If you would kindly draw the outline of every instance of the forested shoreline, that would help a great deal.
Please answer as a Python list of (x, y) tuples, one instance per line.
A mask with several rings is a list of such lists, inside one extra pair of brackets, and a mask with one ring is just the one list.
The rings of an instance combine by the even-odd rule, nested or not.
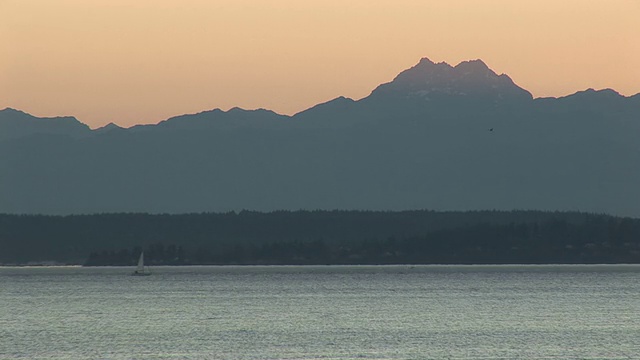
[(132, 266), (140, 252), (144, 250), (147, 265), (197, 265), (212, 264), (225, 265), (338, 264), (499, 264), (512, 263), (535, 264), (560, 263), (640, 263), (640, 219), (574, 212), (500, 211), (440, 212), (422, 210), (394, 212), (358, 211), (282, 211), (266, 213), (247, 211), (238, 212), (171, 215), (163, 214), (106, 214), (63, 216), (19, 215), (0, 215), (0, 263), (7, 265), (42, 264), (73, 264), (91, 266)]

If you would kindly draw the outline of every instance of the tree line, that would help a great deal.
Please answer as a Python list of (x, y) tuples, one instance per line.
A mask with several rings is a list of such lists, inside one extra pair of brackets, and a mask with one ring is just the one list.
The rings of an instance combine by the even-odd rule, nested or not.
[(155, 265), (222, 264), (374, 264), (497, 263), (637, 263), (640, 240), (640, 220), (606, 215), (574, 212), (498, 211), (442, 212), (418, 210), (397, 212), (377, 211), (281, 211), (265, 213), (252, 211), (171, 215), (167, 214), (107, 214), (60, 216), (26, 215), (0, 215), (0, 264), (49, 263), (99, 265), (133, 265), (143, 249), (148, 264)]
[[(640, 221), (629, 219), (619, 219), (590, 216), (587, 221), (577, 224), (558, 219), (543, 222), (498, 224), (482, 223), (438, 230), (421, 236), (393, 236), (382, 239), (377, 238), (333, 242), (320, 239), (309, 241), (273, 241), (261, 243), (238, 243), (233, 245), (189, 248), (173, 244), (166, 246), (160, 243), (150, 245), (144, 252), (149, 265), (202, 265), (207, 264), (226, 265), (259, 264), (263, 265), (324, 264), (514, 264), (587, 263), (640, 263)], [(138, 247), (131, 250), (92, 252), (85, 265), (93, 266), (134, 264), (142, 249)]]

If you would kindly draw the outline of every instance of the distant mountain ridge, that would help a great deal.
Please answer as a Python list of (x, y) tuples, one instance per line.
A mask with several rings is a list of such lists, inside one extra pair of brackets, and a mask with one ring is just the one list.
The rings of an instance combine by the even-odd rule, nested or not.
[(136, 212), (171, 213), (252, 209), (264, 211), (281, 209), (462, 210), (501, 209), (574, 210), (640, 216), (640, 141), (640, 94), (626, 98), (612, 90), (586, 90), (561, 98), (533, 98), (529, 92), (516, 85), (506, 74), (498, 75), (479, 59), (452, 66), (423, 58), (417, 65), (400, 73), (395, 79), (374, 89), (370, 95), (358, 101), (340, 97), (288, 117), (268, 110), (218, 109), (173, 117), (157, 124), (122, 128), (112, 124), (93, 130), (73, 117), (38, 118), (14, 109), (0, 110), (0, 168), (0, 212), (59, 214), (111, 212)]
[(10, 139), (14, 139), (35, 134), (52, 134), (75, 135), (83, 135), (89, 132), (90, 128), (73, 117), (38, 118), (19, 110), (9, 108), (0, 111), (0, 141)]

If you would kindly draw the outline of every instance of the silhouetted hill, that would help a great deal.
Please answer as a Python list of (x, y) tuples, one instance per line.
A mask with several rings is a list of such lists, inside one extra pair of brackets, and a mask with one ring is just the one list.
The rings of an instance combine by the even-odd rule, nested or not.
[(640, 220), (602, 215), (568, 212), (511, 211), (445, 212), (421, 211), (386, 212), (340, 211), (280, 211), (269, 213), (241, 212), (170, 215), (132, 214), (108, 214), (73, 216), (0, 215), (0, 264), (61, 263), (96, 265), (134, 265), (143, 248), (148, 265), (206, 264), (416, 264), (523, 263), (640, 263)]
[(90, 128), (73, 117), (38, 118), (21, 111), (10, 108), (0, 110), (0, 141), (4, 141), (10, 139), (16, 139), (27, 136), (38, 135), (67, 135), (76, 137), (86, 135), (90, 133)]
[(113, 131), (120, 131), (125, 130), (125, 129), (113, 123), (110, 123), (102, 127), (98, 128), (93, 131), (93, 134), (99, 134), (108, 132)]
[[(26, 114), (12, 115), (12, 135), (0, 138), (0, 180), (0, 212), (62, 214), (106, 212), (182, 213), (208, 211), (302, 209), (358, 209), (381, 210), (429, 209), (440, 210), (517, 209), (574, 210), (640, 217), (640, 141), (640, 96), (624, 97), (612, 90), (587, 90), (562, 98), (534, 98), (505, 75), (498, 75), (478, 59), (453, 66), (422, 59), (417, 65), (399, 74), (394, 80), (375, 89), (370, 96), (356, 101), (340, 97), (289, 117), (266, 110), (214, 110), (174, 117), (154, 125), (143, 125), (125, 129), (90, 130), (72, 118), (37, 119)], [(34, 124), (46, 124), (57, 131), (30, 131)]]

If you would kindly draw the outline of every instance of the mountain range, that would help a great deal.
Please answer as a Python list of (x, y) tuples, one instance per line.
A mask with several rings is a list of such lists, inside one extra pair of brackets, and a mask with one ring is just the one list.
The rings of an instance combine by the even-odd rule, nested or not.
[(72, 117), (38, 118), (11, 108), (0, 111), (0, 213), (74, 214), (116, 212), (183, 213), (250, 209), (261, 211), (307, 209), (405, 210), (410, 209), (457, 210), (499, 209), (574, 210), (640, 217), (640, 94), (625, 97), (612, 90), (585, 90), (562, 98), (535, 98), (505, 75), (498, 75), (480, 60), (466, 61), (454, 66), (423, 58), (417, 65), (400, 73), (393, 81), (379, 86), (361, 100), (340, 97), (288, 117), (268, 110), (219, 109), (170, 118), (159, 123), (122, 128), (113, 124), (94, 130)]

